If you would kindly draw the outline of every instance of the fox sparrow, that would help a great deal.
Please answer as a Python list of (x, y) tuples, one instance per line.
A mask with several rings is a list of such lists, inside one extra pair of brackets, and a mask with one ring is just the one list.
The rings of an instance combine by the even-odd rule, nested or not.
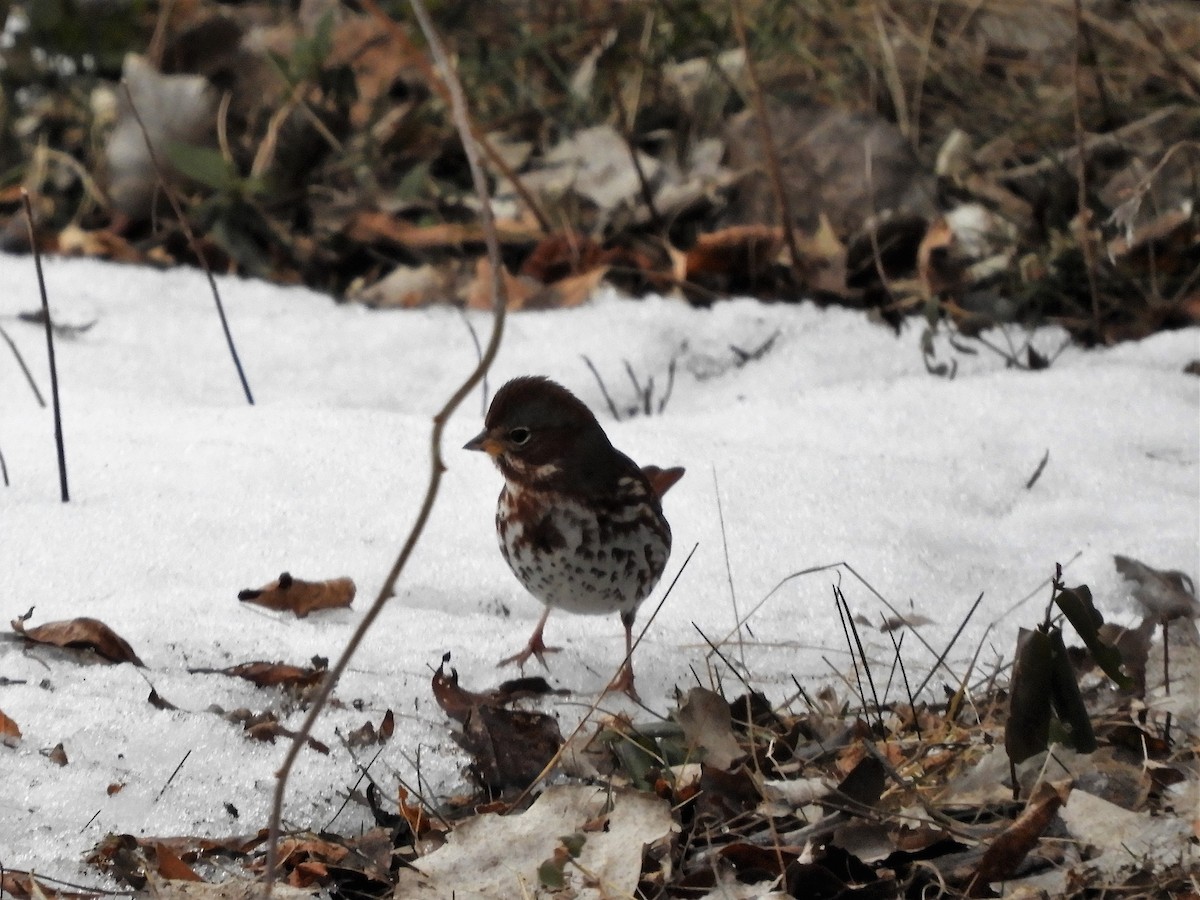
[(500, 662), (522, 665), (533, 655), (545, 666), (544, 654), (558, 650), (543, 644), (543, 627), (552, 607), (585, 614), (619, 613), (625, 629), (626, 659), (609, 689), (621, 689), (633, 696), (632, 627), (639, 604), (651, 593), (667, 565), (672, 535), (661, 508), (660, 496), (682, 476), (684, 469), (641, 468), (614, 448), (592, 412), (568, 390), (544, 377), (523, 376), (510, 381), (497, 392), (486, 415), (484, 430), (464, 447), (492, 455), (505, 480), (497, 506), (496, 527), (501, 553), (520, 582), (546, 606), (525, 648)]

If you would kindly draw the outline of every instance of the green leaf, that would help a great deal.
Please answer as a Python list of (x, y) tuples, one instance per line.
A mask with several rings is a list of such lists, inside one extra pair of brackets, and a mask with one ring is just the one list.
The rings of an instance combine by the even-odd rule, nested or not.
[(237, 184), (239, 176), (237, 171), (231, 162), (225, 159), (219, 151), (212, 148), (182, 143), (171, 143), (166, 147), (168, 157), (177, 170), (189, 178), (217, 191), (227, 191), (233, 189)]
[(553, 858), (544, 862), (538, 867), (537, 874), (540, 885), (552, 889), (561, 889), (565, 884), (565, 878), (563, 872), (564, 865)]
[(1085, 644), (1095, 662), (1113, 682), (1126, 691), (1132, 686), (1131, 678), (1121, 671), (1122, 658), (1119, 651), (1100, 637), (1099, 628), (1105, 623), (1102, 614), (1095, 608), (1089, 588), (1085, 584), (1074, 588), (1063, 588), (1055, 595), (1054, 600)]
[(562, 836), (558, 839), (570, 855), (572, 859), (578, 859), (587, 840), (587, 836), (581, 832), (576, 832), (569, 835)]

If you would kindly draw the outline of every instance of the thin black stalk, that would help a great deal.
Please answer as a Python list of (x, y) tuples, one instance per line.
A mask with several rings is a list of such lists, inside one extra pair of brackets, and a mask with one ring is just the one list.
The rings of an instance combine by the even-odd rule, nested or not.
[(35, 235), (33, 211), (28, 192), (22, 188), (21, 193), (25, 211), (32, 255), (34, 259), (42, 306), (51, 383), (51, 394), (61, 498), (62, 503), (70, 502), (62, 426), (61, 410), (52, 324), (40, 255)]
[(32, 374), (18, 348), (5, 329), (0, 325), (0, 337), (7, 343), (24, 375), (40, 407), (45, 407), (46, 403), (34, 379)]

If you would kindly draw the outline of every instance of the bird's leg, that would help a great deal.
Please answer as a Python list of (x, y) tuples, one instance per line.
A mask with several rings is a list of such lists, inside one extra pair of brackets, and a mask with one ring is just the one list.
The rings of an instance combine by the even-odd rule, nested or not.
[(543, 639), (543, 630), (550, 612), (550, 607), (546, 606), (529, 640), (524, 648), (517, 653), (500, 660), (496, 666), (500, 667), (508, 664), (515, 663), (523, 670), (525, 664), (531, 656), (535, 656), (545, 669), (549, 669), (543, 654), (557, 652), (562, 648), (545, 646)]
[(621, 667), (617, 674), (605, 689), (605, 693), (620, 691), (626, 694), (635, 701), (640, 700), (634, 685), (634, 675), (632, 665), (632, 630), (637, 610), (630, 611), (621, 613), (621, 620), (625, 630), (625, 656)]

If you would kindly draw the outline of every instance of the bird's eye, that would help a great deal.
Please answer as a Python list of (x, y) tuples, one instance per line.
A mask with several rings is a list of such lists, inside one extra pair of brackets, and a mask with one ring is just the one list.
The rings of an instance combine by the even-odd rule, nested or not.
[(513, 444), (517, 446), (522, 446), (528, 442), (531, 436), (530, 429), (523, 427), (518, 427), (510, 430), (508, 437)]

